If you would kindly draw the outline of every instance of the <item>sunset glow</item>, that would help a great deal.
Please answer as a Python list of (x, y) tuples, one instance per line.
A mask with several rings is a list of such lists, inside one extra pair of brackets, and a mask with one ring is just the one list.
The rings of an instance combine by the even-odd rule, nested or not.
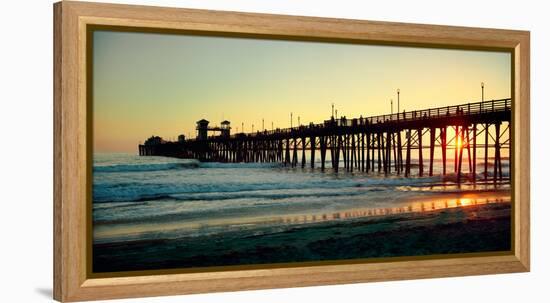
[(254, 124), (256, 129), (285, 128), (291, 126), (290, 112), (294, 112), (293, 123), (300, 117), (302, 125), (311, 122), (319, 123), (330, 117), (333, 102), (339, 116), (355, 117), (385, 114), (391, 112), (390, 99), (394, 100), (393, 109), (397, 112), (396, 89), (401, 89), (399, 111), (412, 110), (478, 101), (481, 99), (480, 81), (485, 81), (485, 100), (511, 97), (511, 53), (348, 44), (192, 36), (144, 33), (131, 33), (98, 31), (94, 33), (93, 135), (95, 152), (125, 152), (136, 153), (138, 144), (152, 135), (174, 140), (181, 134), (195, 138), (195, 122), (203, 118), (215, 125), (226, 119), (231, 121), (234, 130), (250, 132)]

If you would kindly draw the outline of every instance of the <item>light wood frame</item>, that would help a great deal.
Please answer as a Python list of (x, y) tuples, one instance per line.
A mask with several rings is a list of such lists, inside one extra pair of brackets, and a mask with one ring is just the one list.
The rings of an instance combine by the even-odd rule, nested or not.
[[(458, 27), (306, 17), (121, 5), (62, 1), (54, 5), (54, 299), (64, 302), (86, 300), (166, 295), (316, 285), (501, 273), (524, 272), (530, 269), (529, 142), (529, 95), (530, 33), (525, 31)], [(87, 246), (89, 216), (86, 208), (90, 185), (89, 162), (91, 147), (87, 139), (91, 111), (87, 104), (86, 30), (88, 25), (122, 26), (142, 28), (160, 28), (177, 31), (201, 31), (235, 35), (256, 35), (304, 40), (333, 40), (375, 44), (412, 45), (453, 48), (498, 49), (511, 50), (513, 61), (512, 89), (513, 107), (513, 160), (512, 189), (514, 238), (512, 252), (503, 255), (411, 260), (354, 264), (292, 267), (134, 276), (130, 277), (92, 278), (87, 274), (89, 252)]]

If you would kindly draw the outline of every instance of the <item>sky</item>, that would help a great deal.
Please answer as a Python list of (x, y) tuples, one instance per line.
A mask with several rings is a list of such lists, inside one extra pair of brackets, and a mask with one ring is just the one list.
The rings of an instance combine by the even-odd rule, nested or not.
[(296, 125), (299, 116), (301, 124), (318, 123), (330, 118), (333, 102), (339, 116), (344, 115), (349, 118), (391, 113), (391, 98), (397, 111), (397, 89), (400, 89), (400, 111), (420, 109), (481, 101), (481, 82), (485, 82), (485, 100), (507, 98), (511, 97), (511, 53), (499, 52), (441, 49), (318, 42), (310, 42), (167, 34), (96, 31), (93, 37), (93, 130), (94, 152), (118, 152), (137, 153), (137, 145), (153, 135), (175, 140), (179, 134), (195, 138), (196, 121), (204, 118), (210, 121), (210, 125), (217, 125), (224, 120), (231, 121), (232, 131), (245, 132), (261, 129), (263, 118), (265, 129), (290, 127), (290, 112)]

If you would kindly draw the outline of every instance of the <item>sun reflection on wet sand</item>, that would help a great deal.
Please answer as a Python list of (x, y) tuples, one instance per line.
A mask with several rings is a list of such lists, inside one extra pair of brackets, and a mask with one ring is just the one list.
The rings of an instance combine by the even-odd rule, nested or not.
[(480, 198), (463, 198), (416, 202), (401, 207), (381, 208), (367, 208), (355, 209), (338, 212), (319, 214), (282, 217), (266, 221), (272, 223), (284, 223), (288, 224), (295, 223), (305, 223), (347, 219), (367, 217), (384, 216), (400, 214), (435, 211), (439, 210), (476, 205), (503, 203), (510, 203), (510, 197), (496, 198), (498, 199)]

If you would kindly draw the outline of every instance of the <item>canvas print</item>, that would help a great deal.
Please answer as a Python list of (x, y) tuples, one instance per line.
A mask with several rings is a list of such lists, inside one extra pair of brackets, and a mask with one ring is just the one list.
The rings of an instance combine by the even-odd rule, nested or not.
[(95, 30), (92, 34), (92, 130), (93, 156), (91, 200), (92, 272), (97, 274), (158, 270), (233, 268), (389, 260), (404, 258), (438, 258), (509, 252), (513, 244), (511, 189), (512, 53), (495, 50), (477, 50), (324, 42), (187, 34)]

